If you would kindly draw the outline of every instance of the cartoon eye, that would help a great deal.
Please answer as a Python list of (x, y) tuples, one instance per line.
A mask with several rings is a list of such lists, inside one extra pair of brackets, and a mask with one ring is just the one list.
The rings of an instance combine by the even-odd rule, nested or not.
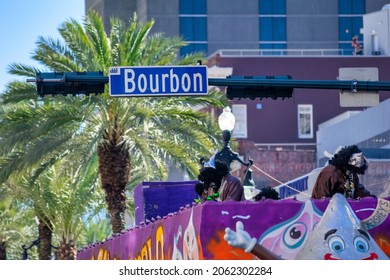
[(283, 237), (283, 241), (285, 245), (289, 248), (296, 248), (300, 246), (304, 241), (307, 235), (307, 228), (305, 224), (300, 222), (296, 222), (288, 227), (284, 232)]
[(341, 237), (337, 236), (334, 236), (329, 239), (328, 244), (331, 249), (332, 250), (336, 252), (341, 252), (345, 249), (345, 245), (343, 239)]
[(360, 236), (357, 236), (354, 240), (354, 245), (356, 249), (360, 252), (367, 252), (369, 248), (369, 244), (368, 244), (367, 240)]

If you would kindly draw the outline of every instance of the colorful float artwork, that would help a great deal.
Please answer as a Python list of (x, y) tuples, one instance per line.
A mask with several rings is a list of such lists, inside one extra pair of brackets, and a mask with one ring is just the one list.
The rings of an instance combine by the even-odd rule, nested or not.
[[(335, 194), (328, 205), (324, 214), (312, 233), (310, 235), (295, 259), (310, 259), (333, 260), (349, 259), (350, 260), (388, 260), (388, 258), (372, 237), (365, 225), (368, 223), (362, 223), (357, 217), (342, 194)], [(380, 208), (383, 201), (379, 201), (376, 208)]]
[[(249, 235), (257, 239), (259, 244), (267, 248), (284, 259), (295, 259), (299, 258), (312, 259), (335, 259), (339, 258), (356, 259), (363, 259), (367, 257), (362, 251), (366, 250), (376, 255), (378, 259), (384, 259), (390, 257), (390, 198), (378, 198), (368, 197), (358, 200), (340, 200), (332, 201), (328, 199), (299, 201), (294, 199), (235, 202), (215, 202), (211, 201), (201, 204), (193, 204), (182, 207), (176, 212), (170, 213), (162, 217), (158, 216), (144, 221), (120, 234), (113, 236), (101, 242), (93, 244), (79, 250), (77, 258), (88, 260), (98, 259), (145, 260), (192, 260), (196, 259), (207, 260), (242, 260), (259, 259), (254, 254), (246, 253), (243, 249), (230, 246), (224, 239), (225, 228), (234, 228), (238, 221), (242, 222)], [(325, 244), (331, 244), (330, 237), (334, 241), (339, 241), (337, 248), (345, 248), (344, 253), (353, 248), (346, 244), (352, 244), (357, 252), (349, 251), (347, 255), (333, 254), (321, 249), (315, 254), (309, 254)], [(327, 233), (336, 230), (339, 239), (336, 238), (336, 233)], [(376, 258), (371, 253), (368, 257)]]

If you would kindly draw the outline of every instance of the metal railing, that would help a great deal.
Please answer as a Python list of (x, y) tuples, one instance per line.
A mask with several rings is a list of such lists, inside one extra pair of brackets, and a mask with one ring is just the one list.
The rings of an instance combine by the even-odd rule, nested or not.
[(256, 148), (260, 150), (266, 150), (287, 151), (297, 151), (301, 150), (312, 151), (316, 151), (316, 143), (255, 143)]
[(247, 57), (270, 56), (297, 56), (301, 57), (308, 56), (312, 57), (313, 56), (353, 56), (352, 49), (220, 49), (208, 57), (213, 57), (217, 54), (222, 57)]

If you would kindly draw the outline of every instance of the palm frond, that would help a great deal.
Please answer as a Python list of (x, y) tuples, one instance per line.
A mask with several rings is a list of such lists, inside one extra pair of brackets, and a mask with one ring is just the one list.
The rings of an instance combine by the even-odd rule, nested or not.
[(39, 37), (37, 43), (37, 48), (35, 49), (32, 57), (36, 60), (47, 66), (49, 68), (57, 72), (67, 72), (82, 71), (75, 62), (73, 55), (65, 45), (64, 47), (59, 40), (55, 40), (50, 38)]
[(102, 69), (100, 70), (106, 70), (110, 65), (111, 60), (110, 59), (110, 43), (104, 29), (104, 25), (101, 16), (95, 11), (92, 9), (88, 11), (88, 13), (85, 22), (85, 26), (87, 34), (91, 37), (91, 43), (95, 52), (95, 58), (97, 58)]
[(121, 33), (123, 29), (123, 22), (120, 20), (116, 18), (111, 18), (110, 21), (111, 30), (110, 31), (110, 40), (111, 46), (110, 44), (111, 52), (111, 59), (110, 61), (111, 65), (109, 66), (119, 66), (121, 61), (120, 42), (121, 44)]
[(144, 65), (140, 59), (139, 59), (143, 46), (146, 42), (147, 36), (154, 24), (154, 20), (152, 20), (143, 25), (143, 24), (136, 22), (136, 17), (130, 21), (130, 25), (125, 34), (125, 40), (120, 52), (124, 54), (125, 61), (121, 61), (126, 65)]
[(33, 84), (17, 81), (13, 81), (8, 84), (5, 93), (2, 94), (2, 99), (1, 103), (5, 105), (18, 103), (24, 101), (37, 100), (38, 96), (36, 92), (36, 88)]
[(88, 70), (92, 71), (101, 70), (99, 65), (94, 55), (93, 48), (92, 44), (82, 25), (75, 20), (71, 19), (61, 24), (58, 30), (72, 54), (80, 69)]
[(14, 75), (29, 77), (34, 77), (35, 79), (36, 73), (41, 72), (45, 72), (40, 69), (36, 67), (30, 66), (25, 65), (20, 63), (13, 63), (8, 66), (8, 73)]

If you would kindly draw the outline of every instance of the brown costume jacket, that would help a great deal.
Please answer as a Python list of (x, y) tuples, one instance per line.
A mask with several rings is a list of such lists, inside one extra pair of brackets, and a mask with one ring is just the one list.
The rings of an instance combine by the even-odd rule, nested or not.
[[(329, 164), (321, 170), (318, 176), (312, 192), (312, 198), (319, 199), (326, 197), (330, 198), (336, 193), (344, 194), (346, 190), (345, 185), (347, 181), (346, 175), (342, 173), (342, 171), (338, 169), (333, 165)], [(365, 189), (364, 187), (359, 184), (359, 178), (357, 174), (353, 174), (354, 195), (353, 198), (355, 199), (360, 197), (371, 196), (370, 192)]]
[(225, 177), (226, 181), (226, 182), (221, 184), (220, 195), (220, 200), (223, 201), (241, 201), (245, 200), (244, 191), (244, 190), (243, 186), (241, 182), (238, 178), (230, 174)]

